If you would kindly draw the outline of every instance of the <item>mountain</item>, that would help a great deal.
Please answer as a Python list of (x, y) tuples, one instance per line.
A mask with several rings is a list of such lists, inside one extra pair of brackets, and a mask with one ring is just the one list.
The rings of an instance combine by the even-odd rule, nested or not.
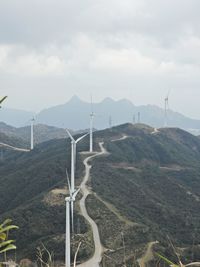
[[(98, 129), (103, 129), (109, 127), (110, 121), (112, 125), (117, 125), (122, 124), (126, 122), (132, 122), (134, 118), (137, 122), (137, 115), (140, 111), (141, 122), (156, 127), (163, 127), (164, 121), (164, 110), (156, 106), (149, 105), (145, 106), (136, 106), (132, 104), (133, 103), (126, 99), (115, 101), (110, 98), (105, 98), (102, 102), (93, 104), (93, 110), (95, 114), (94, 126)], [(75, 95), (68, 103), (41, 111), (37, 117), (38, 122), (59, 127), (65, 127), (73, 129), (84, 129), (88, 127), (89, 123), (89, 115), (91, 112), (91, 104), (81, 100)], [(172, 127), (179, 127), (185, 129), (200, 129), (200, 120), (194, 120), (187, 117), (179, 113), (168, 110), (168, 124)]]
[(16, 127), (20, 127), (25, 125), (29, 123), (27, 122), (30, 122), (30, 119), (33, 118), (34, 114), (33, 112), (23, 111), (25, 110), (11, 109), (2, 107), (1, 109), (0, 116), (0, 121), (2, 121), (8, 124)]
[[(123, 99), (116, 101), (110, 98), (105, 98), (102, 102), (93, 104), (93, 110), (95, 114), (94, 127), (97, 129), (104, 129), (110, 127), (110, 123), (112, 126), (130, 122), (137, 121), (138, 112), (140, 112), (141, 122), (156, 127), (163, 127), (164, 123), (164, 110), (156, 106), (150, 105), (136, 106), (127, 99)], [(37, 123), (55, 126), (61, 128), (67, 128), (75, 130), (85, 129), (89, 128), (89, 115), (91, 112), (91, 104), (83, 101), (76, 96), (73, 96), (67, 103), (46, 109), (37, 114)], [(190, 131), (196, 135), (199, 135), (200, 124), (200, 120), (195, 120), (187, 117), (179, 113), (169, 110), (168, 113), (168, 125), (171, 127), (178, 127)], [(14, 126), (19, 127), (26, 125), (29, 120), (33, 117), (33, 113), (13, 110), (2, 109), (0, 115), (1, 115), (0, 120)]]
[[(65, 138), (67, 135), (65, 130), (60, 128), (49, 126), (42, 124), (36, 124), (34, 127), (34, 141), (36, 144), (39, 143), (47, 141), (52, 139), (56, 139)], [(21, 127), (17, 128), (6, 124), (2, 122), (0, 122), (0, 133), (3, 133), (7, 135), (8, 136), (23, 139), (27, 146), (28, 145), (30, 144), (30, 126)], [(0, 140), (1, 142), (1, 138)]]
[[(102, 243), (105, 249), (103, 257), (103, 263), (105, 267), (115, 267), (122, 266), (125, 260), (127, 266), (137, 265), (136, 261), (142, 259), (146, 251), (154, 245), (154, 250), (176, 262), (176, 257), (171, 242), (185, 262), (192, 260), (197, 261), (200, 256), (199, 240), (200, 236), (199, 222), (200, 218), (200, 139), (178, 128), (166, 128), (157, 130), (144, 124), (124, 124), (113, 128), (94, 132), (94, 150), (100, 152), (99, 142), (104, 142), (103, 146), (108, 151), (108, 155), (102, 155), (90, 160), (91, 167), (91, 178), (88, 185), (91, 191), (86, 200), (88, 213), (95, 221), (98, 226)], [(54, 254), (56, 260), (63, 261), (64, 255), (65, 209), (66, 181), (65, 170), (66, 166), (70, 171), (70, 139), (60, 139), (39, 143), (34, 150), (28, 153), (9, 151), (4, 161), (0, 163), (0, 209), (1, 219), (11, 217), (20, 228), (15, 234), (18, 248), (17, 253), (18, 258), (28, 258), (35, 259), (35, 248), (44, 243)], [(77, 260), (87, 259), (93, 252), (93, 247), (91, 229), (80, 214), (79, 206), (77, 201), (75, 219), (75, 239), (73, 239), (73, 253), (80, 237), (83, 243)], [(85, 172), (83, 164), (83, 160), (88, 154), (78, 154), (76, 180), (77, 185), (81, 183)], [(88, 137), (78, 145), (79, 152), (89, 150)], [(149, 266), (154, 266), (158, 259), (151, 256)]]

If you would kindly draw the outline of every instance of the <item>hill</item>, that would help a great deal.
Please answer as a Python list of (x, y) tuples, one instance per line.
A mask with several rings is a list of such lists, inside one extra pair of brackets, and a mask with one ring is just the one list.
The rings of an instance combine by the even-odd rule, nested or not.
[(23, 139), (16, 137), (11, 137), (0, 131), (0, 143), (2, 143), (12, 146), (18, 147), (22, 147), (22, 148), (27, 146), (27, 144)]
[[(71, 147), (70, 140), (63, 139), (53, 140), (37, 145), (33, 151), (26, 153), (10, 150), (5, 153), (4, 161), (0, 161), (0, 208), (1, 220), (8, 218), (12, 218), (16, 225), (20, 227), (13, 237), (17, 240), (17, 259), (28, 258), (36, 260), (36, 250), (38, 246), (42, 247), (42, 243), (46, 245), (50, 251), (54, 252), (55, 260), (64, 260), (64, 244), (65, 222), (65, 197), (67, 193), (66, 183), (67, 184), (65, 171), (66, 167), (70, 170), (70, 155)], [(82, 217), (76, 212), (75, 221), (75, 228), (79, 235), (73, 240), (76, 246), (80, 236), (83, 241), (83, 245), (80, 252), (80, 257), (83, 259), (92, 253), (92, 241), (90, 237), (90, 230)], [(82, 177), (83, 167), (79, 159), (77, 176)], [(79, 148), (86, 151), (87, 145), (83, 141)]]
[[(200, 231), (199, 227), (200, 213), (200, 164), (200, 139), (178, 128), (168, 128), (155, 130), (151, 127), (141, 124), (126, 124), (94, 133), (95, 149), (99, 151), (99, 142), (104, 142), (104, 146), (110, 154), (106, 156), (97, 157), (91, 161), (91, 179), (89, 183), (92, 193), (87, 198), (86, 202), (89, 215), (96, 221), (100, 231), (101, 241), (106, 249), (103, 258), (104, 267), (121, 267), (125, 260), (127, 266), (133, 266), (143, 255), (149, 246), (159, 241), (155, 246), (156, 250), (172, 259), (174, 258), (174, 252), (171, 248), (171, 241), (186, 261), (190, 259), (198, 260), (200, 256), (199, 245)], [(35, 248), (44, 242), (55, 255), (55, 259), (62, 261), (64, 257), (65, 205), (64, 198), (67, 192), (66, 187), (65, 167), (70, 165), (70, 139), (60, 139), (41, 143), (37, 145), (33, 152), (26, 153), (9, 151), (4, 162), (0, 164), (0, 209), (1, 219), (11, 217), (20, 228), (16, 235), (18, 248), (17, 253), (18, 258), (28, 257), (35, 259)], [(80, 239), (84, 240), (78, 259), (85, 259), (93, 252), (90, 228), (82, 217), (77, 203), (75, 221), (75, 244)], [(78, 155), (77, 185), (81, 182), (84, 171), (82, 161), (85, 155)], [(78, 147), (79, 151), (88, 151), (88, 137)]]
[(126, 124), (108, 130), (96, 133), (96, 140), (100, 140), (104, 141), (104, 146), (110, 154), (106, 157), (102, 157), (94, 160), (92, 171), (91, 186), (95, 194), (90, 196), (87, 201), (88, 205), (89, 213), (96, 221), (100, 229), (101, 237), (103, 244), (108, 250), (104, 257), (104, 261), (105, 266), (117, 266), (116, 260), (120, 267), (124, 260), (124, 256), (123, 243), (125, 243), (125, 256), (127, 264), (133, 262), (135, 258), (138, 259), (143, 255), (145, 249), (148, 245), (159, 241), (159, 245), (156, 245), (159, 252), (173, 259), (175, 254), (170, 243), (179, 248), (178, 253), (182, 254), (184, 261), (191, 260), (198, 260), (200, 256), (200, 251), (198, 246), (200, 235), (199, 225), (200, 215), (200, 174), (200, 140), (196, 137), (188, 133), (177, 128), (160, 129), (155, 132), (153, 128), (143, 125), (136, 125)]
[[(65, 129), (63, 129), (55, 127), (42, 124), (36, 124), (34, 127), (34, 141), (36, 144), (44, 142), (52, 139), (56, 139), (65, 138), (67, 135)], [(8, 136), (21, 139), (28, 144), (30, 143), (30, 126), (21, 127), (17, 128), (6, 124), (2, 122), (0, 122), (0, 132), (5, 134)]]

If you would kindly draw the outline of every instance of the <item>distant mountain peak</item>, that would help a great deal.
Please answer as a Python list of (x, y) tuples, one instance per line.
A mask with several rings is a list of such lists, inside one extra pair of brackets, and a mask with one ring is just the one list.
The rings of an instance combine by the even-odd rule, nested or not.
[(102, 103), (111, 103), (115, 102), (112, 98), (108, 97), (107, 97), (103, 99)]
[(69, 101), (67, 102), (69, 103), (73, 103), (82, 102), (82, 101), (77, 95), (73, 95)]

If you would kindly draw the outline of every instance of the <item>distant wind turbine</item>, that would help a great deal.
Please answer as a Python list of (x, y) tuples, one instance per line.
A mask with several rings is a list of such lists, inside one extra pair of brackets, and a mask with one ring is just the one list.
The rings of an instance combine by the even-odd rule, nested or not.
[(141, 114), (142, 113), (138, 112), (138, 123), (140, 123), (141, 119)]
[(93, 129), (94, 115), (93, 108), (92, 95), (91, 97), (91, 106), (90, 121), (90, 153), (94, 152), (93, 151)]
[[(67, 128), (66, 130), (71, 140), (71, 184), (70, 186), (72, 194), (74, 194), (76, 192), (75, 187), (75, 177), (76, 161), (76, 147), (78, 143), (79, 142), (85, 137), (89, 134), (87, 133), (80, 137), (76, 140), (75, 140)], [(74, 207), (73, 206), (73, 202), (71, 202), (71, 206), (72, 220), (72, 230), (74, 230), (73, 217), (73, 211)]]
[(35, 120), (33, 117), (31, 120), (31, 150), (35, 149), (34, 148), (34, 124)]
[(133, 114), (132, 121), (133, 124), (135, 124), (136, 120), (135, 114)]
[(110, 114), (109, 119), (109, 128), (112, 128), (112, 116)]
[(168, 117), (169, 103), (169, 99), (170, 91), (169, 89), (167, 96), (166, 96), (164, 101), (165, 103), (165, 116), (164, 127), (167, 127), (168, 125)]

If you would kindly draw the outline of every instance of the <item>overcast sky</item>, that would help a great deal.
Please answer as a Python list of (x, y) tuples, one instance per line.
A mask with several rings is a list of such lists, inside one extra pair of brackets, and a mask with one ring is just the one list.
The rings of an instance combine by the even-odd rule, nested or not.
[(5, 105), (9, 107), (38, 111), (50, 106), (67, 102), (72, 95), (77, 94), (81, 99), (89, 101), (91, 92), (95, 103), (108, 96), (115, 99), (128, 98), (136, 105), (145, 104), (155, 104), (163, 107), (164, 98), (170, 88), (170, 107), (194, 118), (200, 118), (200, 18), (199, 14), (200, 6), (200, 0), (61, 0), (0, 0), (0, 95), (10, 95)]

